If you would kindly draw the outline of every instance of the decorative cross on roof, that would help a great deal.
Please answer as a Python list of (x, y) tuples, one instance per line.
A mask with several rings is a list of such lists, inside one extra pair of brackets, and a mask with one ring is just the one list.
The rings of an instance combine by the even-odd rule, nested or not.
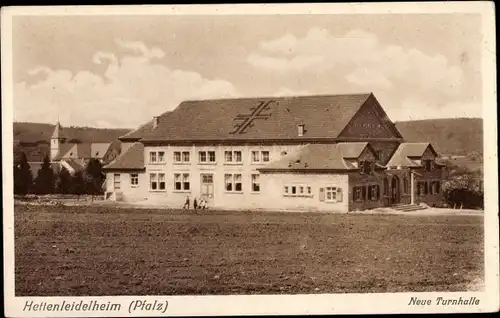
[(241, 134), (246, 132), (246, 129), (253, 126), (253, 121), (257, 119), (262, 119), (267, 120), (271, 115), (272, 113), (262, 114), (263, 111), (270, 110), (269, 104), (274, 103), (273, 99), (268, 101), (261, 101), (257, 107), (250, 108), (251, 113), (244, 115), (238, 114), (234, 119), (235, 123), (234, 126), (234, 130), (229, 134)]

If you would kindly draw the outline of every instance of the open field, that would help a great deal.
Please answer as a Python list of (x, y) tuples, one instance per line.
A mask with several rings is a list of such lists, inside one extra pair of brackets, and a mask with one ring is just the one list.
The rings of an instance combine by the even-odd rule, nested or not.
[(273, 213), (216, 211), (208, 210), (201, 212), (174, 210), (136, 209), (90, 206), (43, 206), (15, 205), (15, 272), (16, 296), (38, 296), (229, 294), (267, 294), (433, 291), (464, 291), (483, 274), (483, 215), (433, 215), (427, 216), (300, 213)]

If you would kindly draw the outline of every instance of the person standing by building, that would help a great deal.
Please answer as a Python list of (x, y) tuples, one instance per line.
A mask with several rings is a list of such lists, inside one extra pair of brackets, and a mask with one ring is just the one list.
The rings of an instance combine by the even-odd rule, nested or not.
[(189, 209), (190, 207), (190, 201), (189, 194), (186, 198), (185, 205), (184, 203), (183, 209)]

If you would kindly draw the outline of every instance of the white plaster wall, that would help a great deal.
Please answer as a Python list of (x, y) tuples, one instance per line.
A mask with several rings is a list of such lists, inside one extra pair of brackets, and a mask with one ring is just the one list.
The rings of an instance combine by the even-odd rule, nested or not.
[[(139, 201), (143, 201), (147, 199), (148, 195), (148, 183), (149, 181), (146, 177), (145, 173), (138, 173), (138, 178), (139, 184), (136, 186), (131, 184), (130, 174), (134, 174), (136, 172), (128, 173), (123, 172), (119, 173), (107, 173), (106, 178), (106, 186), (107, 192), (115, 192), (113, 198), (120, 198), (121, 201), (132, 202)], [(114, 189), (114, 174), (120, 174), (120, 189)]]
[[(289, 153), (301, 147), (296, 145), (285, 145), (253, 146), (249, 145), (231, 146), (215, 145), (217, 146), (167, 146), (145, 147), (146, 181), (148, 201), (175, 207), (182, 207), (188, 194), (192, 202), (194, 197), (199, 198), (201, 191), (201, 174), (208, 173), (213, 174), (214, 182), (214, 200), (210, 203), (213, 207), (236, 208), (255, 208), (262, 207), (263, 188), (261, 179), (261, 193), (252, 193), (251, 188), (251, 174), (258, 173), (257, 169), (268, 163), (253, 164), (251, 160), (251, 151), (256, 150), (267, 150), (270, 154), (270, 162), (280, 159), (282, 151)], [(226, 192), (224, 176), (227, 173), (242, 174), (242, 193)], [(149, 191), (149, 174), (153, 172), (161, 172), (166, 174), (166, 191)], [(190, 191), (174, 191), (174, 173), (190, 173)], [(242, 164), (231, 164), (225, 163), (224, 151), (242, 151)], [(161, 164), (149, 164), (149, 151), (166, 151), (166, 162)], [(199, 163), (198, 151), (216, 151), (216, 163)], [(190, 151), (190, 163), (174, 163), (174, 151)]]
[[(308, 174), (290, 173), (288, 174), (266, 174), (262, 176), (264, 192), (264, 196), (261, 200), (261, 204), (264, 204), (263, 208), (267, 208), (285, 210), (327, 211), (348, 212), (348, 176), (345, 174)], [(326, 187), (340, 187), (343, 193), (341, 202), (322, 202), (319, 198), (319, 190)], [(285, 185), (298, 185), (311, 186), (311, 197), (293, 197), (285, 196), (283, 191)]]

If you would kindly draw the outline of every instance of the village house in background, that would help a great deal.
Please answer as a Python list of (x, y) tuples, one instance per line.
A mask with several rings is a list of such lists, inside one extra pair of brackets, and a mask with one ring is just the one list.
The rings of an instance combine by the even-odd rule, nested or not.
[[(44, 137), (43, 133), (39, 140), (33, 140), (34, 136), (29, 136), (30, 142), (14, 140), (14, 163), (18, 164), (21, 153), (26, 155), (31, 171), (35, 177), (38, 171), (41, 167), (45, 156), (49, 157), (53, 171), (57, 173), (61, 168), (65, 169), (71, 174), (84, 170), (85, 166), (91, 158), (98, 159), (104, 166), (116, 158), (121, 152), (121, 144), (116, 135), (121, 131), (105, 130), (99, 131), (93, 128), (83, 128), (77, 127), (63, 128), (59, 120), (54, 127), (50, 136)], [(26, 125), (39, 125), (27, 123)]]
[(107, 164), (117, 157), (120, 153), (120, 147), (119, 142), (97, 143), (70, 143), (65, 135), (62, 127), (58, 121), (51, 137), (50, 156), (51, 163), (58, 165), (73, 174), (77, 171), (83, 170), (90, 159), (97, 159), (103, 164)]
[(173, 111), (162, 114), (134, 131), (119, 138), (123, 146), (121, 155), (103, 168), (107, 175), (105, 198), (117, 201), (144, 202), (182, 208), (187, 196), (207, 200), (210, 207), (240, 209), (268, 209), (330, 211), (349, 211), (391, 206), (406, 210), (425, 208), (418, 204), (438, 205), (442, 203), (441, 183), (445, 172), (444, 166), (437, 161), (438, 155), (431, 143), (407, 143), (372, 93), (362, 94), (204, 100), (183, 102)]

